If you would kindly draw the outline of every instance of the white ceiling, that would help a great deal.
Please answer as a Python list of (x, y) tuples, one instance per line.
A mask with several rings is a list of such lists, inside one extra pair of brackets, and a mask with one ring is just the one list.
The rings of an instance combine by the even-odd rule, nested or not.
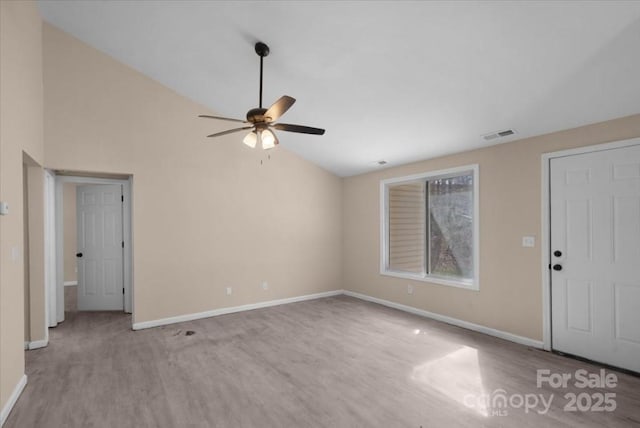
[[(287, 93), (298, 101), (281, 121), (327, 128), (323, 137), (279, 132), (280, 144), (338, 175), (348, 176), (380, 168), (376, 161), (385, 159), (389, 166), (486, 146), (480, 135), (508, 128), (515, 128), (519, 134), (499, 141), (504, 142), (619, 117), (640, 113), (640, 2), (589, 1), (481, 2), (285, 1), (40, 1), (39, 7), (45, 20), (169, 87), (223, 115), (243, 119), (247, 110), (257, 106), (259, 59), (252, 47), (257, 40), (269, 44), (272, 53), (265, 59), (265, 106)], [(243, 134), (232, 134), (219, 143), (228, 144), (241, 140)]]

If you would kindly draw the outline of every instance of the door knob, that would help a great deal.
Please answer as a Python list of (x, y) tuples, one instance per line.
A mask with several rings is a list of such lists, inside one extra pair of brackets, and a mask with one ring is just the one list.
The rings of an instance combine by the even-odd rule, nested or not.
[(558, 250), (555, 250), (553, 254), (556, 257), (560, 257), (562, 256), (562, 252)]
[(80, 258), (83, 257), (83, 253), (81, 252), (77, 253), (76, 252), (76, 257)]
[(553, 265), (553, 270), (557, 271), (561, 271), (562, 269), (562, 265), (558, 264), (554, 264), (556, 265)]

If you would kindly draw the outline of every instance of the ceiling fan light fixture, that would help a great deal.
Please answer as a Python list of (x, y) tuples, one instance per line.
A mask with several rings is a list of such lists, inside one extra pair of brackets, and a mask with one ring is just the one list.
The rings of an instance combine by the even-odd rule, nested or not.
[(268, 129), (264, 129), (261, 133), (262, 147), (264, 150), (268, 150), (273, 148), (279, 143), (274, 133)]
[(252, 131), (246, 135), (243, 140), (244, 144), (251, 148), (255, 148), (258, 141), (258, 135), (256, 131)]

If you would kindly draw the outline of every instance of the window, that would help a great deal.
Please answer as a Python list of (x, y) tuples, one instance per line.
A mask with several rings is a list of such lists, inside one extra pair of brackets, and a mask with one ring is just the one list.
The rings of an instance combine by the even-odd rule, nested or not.
[(382, 239), (381, 274), (479, 290), (478, 274), (478, 165), (472, 165), (459, 168), (381, 181)]

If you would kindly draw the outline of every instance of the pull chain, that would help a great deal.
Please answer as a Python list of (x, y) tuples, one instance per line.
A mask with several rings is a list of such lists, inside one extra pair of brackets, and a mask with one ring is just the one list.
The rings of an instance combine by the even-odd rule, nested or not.
[[(270, 154), (269, 153), (267, 160), (270, 160), (271, 158)], [(263, 161), (261, 158), (261, 165), (263, 165)]]

